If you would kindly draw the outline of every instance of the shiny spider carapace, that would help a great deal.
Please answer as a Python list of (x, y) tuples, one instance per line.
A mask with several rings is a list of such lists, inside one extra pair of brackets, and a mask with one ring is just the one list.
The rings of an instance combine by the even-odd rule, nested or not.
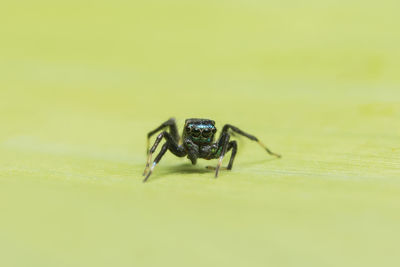
[[(143, 174), (144, 178), (143, 182), (147, 181), (156, 166), (167, 151), (168, 150), (175, 155), (179, 157), (187, 156), (194, 166), (199, 158), (209, 160), (218, 158), (218, 163), (215, 169), (215, 178), (218, 177), (218, 173), (221, 167), (222, 161), (226, 153), (232, 149), (231, 156), (228, 166), (225, 169), (231, 170), (237, 150), (237, 142), (229, 140), (231, 136), (230, 131), (248, 138), (259, 143), (269, 154), (278, 157), (282, 157), (278, 154), (274, 153), (270, 150), (254, 136), (246, 133), (236, 127), (229, 124), (224, 125), (218, 139), (214, 142), (215, 133), (217, 131), (214, 120), (204, 119), (186, 119), (182, 136), (179, 135), (175, 119), (171, 118), (152, 131), (147, 134), (147, 149), (148, 157), (146, 166)], [(166, 140), (154, 161), (152, 163), (152, 156), (162, 139)], [(155, 133), (163, 130), (157, 137), (154, 144), (150, 150), (150, 139)], [(169, 128), (168, 132), (163, 129)]]

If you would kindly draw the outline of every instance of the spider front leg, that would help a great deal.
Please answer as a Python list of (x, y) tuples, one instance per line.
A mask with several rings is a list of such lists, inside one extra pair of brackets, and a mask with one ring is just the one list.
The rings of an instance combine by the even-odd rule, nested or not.
[[(220, 167), (220, 169), (225, 170), (231, 170), (233, 165), (234, 160), (237, 152), (237, 142), (235, 141), (230, 141), (228, 144), (227, 150), (226, 153), (227, 153), (231, 150), (232, 150), (231, 155), (228, 166), (226, 167)], [(216, 167), (211, 166), (207, 166), (206, 169), (216, 170)]]
[(215, 176), (216, 179), (218, 177), (219, 169), (221, 168), (222, 162), (228, 147), (229, 143), (230, 136), (229, 133), (225, 132), (222, 132), (218, 142), (218, 148), (217, 148), (215, 156), (218, 157), (219, 155), (218, 163), (216, 167)]
[(227, 170), (231, 170), (233, 165), (233, 162), (235, 158), (237, 151), (237, 143), (236, 141), (233, 141), (229, 142), (227, 150), (228, 151), (232, 149), (231, 156), (229, 163), (227, 167)]
[(169, 132), (171, 136), (176, 143), (178, 143), (180, 139), (180, 135), (179, 135), (176, 123), (176, 121), (174, 118), (170, 118), (170, 119), (161, 124), (161, 125), (152, 131), (150, 131), (147, 135), (147, 154), (149, 153), (150, 145), (150, 139), (153, 135), (167, 127), (169, 127)]
[[(168, 143), (166, 143), (162, 146), (161, 150), (157, 156), (152, 164), (150, 170), (149, 167), (150, 166), (149, 162), (147, 162), (146, 167), (144, 171), (143, 176), (146, 175), (146, 176), (143, 181), (144, 182), (146, 182), (148, 178), (149, 178), (153, 171), (155, 167), (164, 155), (168, 149)], [(151, 162), (151, 159), (150, 160)]]
[[(174, 139), (168, 132), (164, 131), (158, 135), (153, 146), (152, 147), (149, 151), (149, 153), (145, 169), (142, 176), (146, 176), (142, 182), (146, 182), (153, 172), (154, 169), (166, 152), (168, 150), (169, 150), (175, 155), (179, 157), (183, 157), (187, 154), (183, 146), (179, 146), (177, 142), (176, 143)], [(164, 137), (166, 139), (166, 143), (162, 146), (161, 150), (153, 162), (151, 164), (153, 152), (154, 153), (155, 152), (159, 144)]]

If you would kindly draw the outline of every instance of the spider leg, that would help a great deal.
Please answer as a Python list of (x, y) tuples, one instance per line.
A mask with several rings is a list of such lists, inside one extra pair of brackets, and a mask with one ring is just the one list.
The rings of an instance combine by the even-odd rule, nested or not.
[[(148, 178), (149, 178), (153, 171), (155, 167), (159, 162), (164, 155), (168, 149), (168, 143), (166, 143), (162, 146), (161, 150), (155, 159), (151, 166), (151, 167), (147, 173), (146, 177), (144, 178), (143, 182), (146, 182)], [(148, 170), (148, 165), (147, 168)], [(145, 172), (144, 175), (146, 174)]]
[(237, 152), (237, 143), (236, 141), (232, 141), (228, 143), (228, 146), (227, 151), (231, 150), (232, 149), (231, 155), (229, 163), (227, 167), (227, 170), (231, 170), (232, 168), (233, 163)]
[[(215, 178), (219, 177), (218, 176), (218, 174), (222, 164), (222, 161), (227, 150), (227, 149), (229, 142), (230, 136), (228, 132), (222, 132), (218, 142), (218, 149), (217, 151), (221, 151), (220, 154), (216, 168), (215, 174)], [(218, 153), (220, 152), (216, 152)]]
[(178, 143), (180, 139), (180, 135), (179, 135), (177, 127), (175, 118), (170, 118), (170, 119), (161, 124), (161, 125), (152, 131), (150, 131), (147, 135), (147, 154), (149, 153), (150, 145), (150, 139), (153, 135), (167, 127), (169, 127), (169, 132), (176, 143)]
[(244, 136), (250, 139), (251, 140), (258, 142), (258, 144), (266, 150), (268, 154), (279, 158), (282, 156), (278, 154), (273, 152), (269, 149), (256, 137), (247, 133), (232, 125), (228, 124), (226, 124), (223, 128), (221, 134), (221, 136), (224, 132), (228, 132), (229, 129), (236, 133)]
[[(237, 142), (235, 141), (230, 141), (228, 144), (227, 151), (225, 152), (230, 152), (228, 151), (232, 150), (231, 157), (229, 163), (227, 167), (220, 167), (220, 170), (231, 170), (232, 168), (233, 162), (235, 158), (237, 151)], [(216, 170), (216, 167), (212, 166), (206, 166), (206, 168), (212, 170)]]
[[(164, 131), (158, 135), (152, 147), (149, 151), (148, 159), (146, 165), (145, 169), (142, 176), (146, 176), (143, 182), (146, 182), (148, 178), (149, 178), (158, 162), (159, 162), (166, 152), (168, 150), (169, 150), (175, 155), (179, 157), (184, 157), (187, 153), (183, 146), (178, 145), (178, 144), (168, 132)], [(166, 143), (162, 146), (161, 150), (153, 162), (151, 164), (153, 152), (154, 153), (155, 152), (159, 144), (162, 140), (164, 138), (166, 139)]]

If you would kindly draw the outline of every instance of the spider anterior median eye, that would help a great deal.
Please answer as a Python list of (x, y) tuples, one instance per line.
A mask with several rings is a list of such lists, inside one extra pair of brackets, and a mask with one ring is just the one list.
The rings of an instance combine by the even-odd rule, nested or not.
[(201, 131), (200, 130), (195, 128), (192, 132), (192, 135), (196, 137), (200, 136)]
[(204, 129), (202, 133), (202, 136), (205, 137), (210, 137), (212, 133), (210, 130), (211, 129)]

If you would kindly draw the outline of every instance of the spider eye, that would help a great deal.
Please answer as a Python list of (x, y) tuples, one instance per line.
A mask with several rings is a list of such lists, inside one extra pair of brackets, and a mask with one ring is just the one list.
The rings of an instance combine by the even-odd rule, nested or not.
[(212, 132), (210, 129), (204, 129), (202, 133), (203, 138), (204, 137), (208, 137), (207, 138), (211, 136)]
[(215, 129), (217, 128), (213, 128), (212, 131), (213, 134), (215, 134), (217, 130)]
[(191, 131), (191, 127), (190, 126), (186, 126), (186, 132), (190, 132)]
[(192, 131), (192, 136), (197, 137), (199, 137), (201, 133), (200, 129), (196, 128)]

